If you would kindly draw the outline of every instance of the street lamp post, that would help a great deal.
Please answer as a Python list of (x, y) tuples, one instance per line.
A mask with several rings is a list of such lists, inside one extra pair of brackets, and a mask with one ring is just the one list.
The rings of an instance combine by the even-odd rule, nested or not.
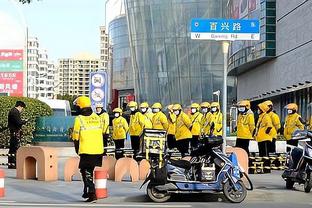
[(222, 94), (223, 100), (222, 111), (223, 115), (222, 124), (223, 128), (222, 126), (223, 147), (223, 152), (225, 152), (226, 144), (227, 123), (227, 70), (228, 58), (228, 54), (229, 42), (227, 41), (223, 41), (222, 44), (223, 53), (224, 57), (224, 62), (223, 81), (223, 96)]
[(220, 91), (220, 90), (213, 92), (213, 95), (217, 95), (217, 101), (219, 104)]

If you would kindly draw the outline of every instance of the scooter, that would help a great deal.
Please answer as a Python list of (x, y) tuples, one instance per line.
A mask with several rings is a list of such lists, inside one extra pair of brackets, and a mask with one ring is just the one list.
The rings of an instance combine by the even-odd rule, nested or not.
[(286, 165), (287, 169), (283, 172), (282, 177), (286, 182), (286, 189), (292, 189), (295, 183), (304, 184), (304, 190), (307, 194), (311, 191), (312, 185), (312, 140), (311, 142), (312, 135), (312, 131), (302, 130), (298, 130), (294, 132), (292, 139), (295, 140), (303, 140), (307, 139), (310, 141), (306, 141), (304, 148), (296, 147), (292, 146), (291, 151), (287, 155)]
[[(148, 182), (147, 189), (147, 194), (152, 201), (157, 202), (165, 202), (169, 200), (173, 194), (202, 193), (216, 193), (223, 192), (225, 197), (231, 202), (235, 203), (239, 203), (243, 201), (247, 195), (247, 190), (242, 180), (244, 174), (239, 167), (235, 153), (229, 157), (220, 151), (220, 146), (222, 143), (222, 138), (204, 138), (202, 143), (196, 150), (192, 151), (190, 161), (182, 160), (176, 160), (170, 159), (169, 154), (164, 154), (163, 158), (159, 158), (159, 154), (153, 154), (149, 153), (147, 157), (150, 163), (151, 167), (150, 173), (144, 182), (141, 187)], [(252, 191), (252, 183), (246, 174), (251, 188), (247, 189)], [(162, 160), (162, 164), (158, 163)]]

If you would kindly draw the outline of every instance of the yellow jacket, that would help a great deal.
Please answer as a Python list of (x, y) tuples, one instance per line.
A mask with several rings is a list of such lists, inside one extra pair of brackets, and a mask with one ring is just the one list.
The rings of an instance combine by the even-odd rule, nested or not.
[(168, 128), (168, 120), (166, 116), (163, 112), (158, 112), (156, 113), (155, 113), (152, 119), (153, 130), (154, 129), (163, 130), (167, 130)]
[(168, 134), (173, 135), (175, 135), (176, 129), (176, 115), (174, 113), (170, 112), (169, 111), (168, 126)]
[(129, 130), (130, 136), (140, 136), (141, 132), (142, 133), (144, 126), (144, 120), (142, 118), (142, 114), (140, 112), (136, 112), (134, 115), (130, 115), (130, 119)]
[(312, 115), (309, 120), (309, 124), (308, 129), (311, 130), (312, 130)]
[(103, 133), (105, 134), (109, 134), (109, 117), (108, 113), (105, 112), (103, 113), (100, 115), (99, 115), (102, 121), (103, 125)]
[(176, 123), (176, 131), (175, 136), (177, 141), (185, 139), (192, 138), (192, 134), (190, 130), (192, 122), (191, 121), (187, 114), (186, 114), (183, 112), (182, 111), (178, 117), (177, 116)]
[(286, 140), (290, 140), (292, 138), (292, 134), (293, 134), (295, 130), (303, 130), (304, 128), (304, 124), (302, 124), (300, 120), (301, 116), (299, 114), (295, 113), (294, 114), (290, 114), (286, 116), (286, 118), (284, 128), (284, 138), (285, 136)]
[(144, 123), (144, 129), (147, 128), (151, 129), (152, 127), (152, 122), (151, 118), (152, 118), (149, 113), (142, 114), (142, 112), (139, 119), (141, 120), (141, 123)]
[(126, 120), (126, 119), (121, 116), (117, 118), (114, 118), (113, 121), (113, 132), (112, 137), (114, 140), (125, 139), (126, 139), (126, 135), (128, 130), (129, 130), (128, 124)]
[(199, 136), (201, 133), (201, 123), (203, 116), (204, 115), (199, 112), (197, 112), (195, 113), (190, 115), (190, 118), (192, 123), (192, 127), (191, 132), (193, 136)]
[(246, 113), (242, 114), (241, 113), (238, 115), (237, 122), (237, 138), (244, 139), (253, 139), (253, 137), (252, 135), (255, 128), (255, 124), (254, 115), (251, 111), (247, 111)]
[(72, 138), (75, 141), (79, 141), (79, 150), (78, 154), (91, 154), (89, 155), (103, 154), (103, 135), (102, 137), (103, 131), (103, 127), (102, 121), (99, 116), (94, 113), (93, 113), (89, 116), (84, 116), (80, 115), (75, 118), (73, 131)]
[(215, 136), (222, 136), (222, 113), (220, 112), (214, 112), (216, 113), (212, 113), (211, 117), (210, 128), (211, 128), (214, 123), (214, 127), (213, 134)]
[(271, 132), (274, 127), (273, 126), (272, 121), (269, 115), (270, 114), (265, 113), (261, 113), (258, 120), (256, 128), (256, 133), (255, 137), (258, 143), (259, 142), (268, 141), (272, 141), (272, 135), (269, 133), (268, 135), (266, 132), (268, 128), (271, 128)]
[(212, 116), (211, 112), (207, 112), (209, 113), (204, 114), (202, 118), (201, 125), (201, 133), (205, 135), (210, 135), (210, 130), (211, 116)]
[(280, 119), (278, 115), (272, 111), (268, 113), (272, 121), (273, 127), (274, 127), (271, 131), (270, 133), (272, 137), (272, 138), (276, 139), (277, 137), (277, 133), (278, 131), (281, 127)]

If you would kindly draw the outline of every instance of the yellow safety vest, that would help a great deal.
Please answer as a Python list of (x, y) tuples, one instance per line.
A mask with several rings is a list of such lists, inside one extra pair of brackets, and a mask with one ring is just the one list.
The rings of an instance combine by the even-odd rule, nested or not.
[(176, 131), (175, 136), (177, 141), (185, 139), (192, 138), (192, 134), (190, 130), (188, 129), (191, 128), (192, 123), (188, 115), (183, 112), (182, 111), (178, 117), (177, 116), (176, 123)]
[(163, 112), (157, 112), (159, 113), (155, 113), (152, 120), (153, 129), (163, 130), (167, 130), (168, 128), (168, 120), (166, 116)]
[(215, 112), (217, 113), (212, 113), (211, 118), (210, 129), (213, 123), (214, 123), (214, 128), (213, 135), (216, 136), (222, 136), (222, 113), (220, 112)]
[(102, 134), (103, 130), (102, 126), (102, 122), (99, 116), (94, 113), (93, 113), (89, 116), (84, 116), (80, 115), (75, 118), (74, 127), (72, 137), (73, 140), (79, 141), (79, 154), (91, 154), (89, 155), (103, 154), (103, 139)]
[(202, 118), (201, 125), (201, 133), (205, 135), (209, 135), (210, 134), (210, 130), (211, 116), (212, 116), (211, 112), (207, 112), (209, 113), (204, 114)]
[(100, 117), (102, 119), (103, 127), (103, 134), (109, 134), (109, 117), (108, 113), (105, 112), (101, 114)]
[(272, 136), (269, 132), (269, 134), (266, 134), (266, 132), (267, 128), (272, 127), (271, 132), (273, 128), (274, 128), (270, 117), (269, 114), (265, 113), (261, 113), (258, 120), (256, 128), (256, 133), (255, 137), (258, 143), (259, 142), (268, 141), (272, 141)]
[(255, 124), (254, 115), (252, 112), (248, 112), (244, 114), (240, 114), (238, 115), (237, 124), (237, 138), (244, 139), (253, 139), (253, 137), (252, 135), (255, 128)]
[(126, 134), (129, 129), (128, 124), (126, 120), (126, 119), (121, 116), (117, 118), (114, 118), (112, 124), (113, 122), (113, 132), (112, 137), (114, 140), (125, 139), (126, 139)]
[(292, 138), (292, 134), (293, 134), (295, 130), (303, 130), (304, 128), (304, 124), (301, 123), (299, 119), (301, 116), (299, 114), (295, 113), (294, 114), (290, 114), (286, 116), (286, 118), (284, 128), (284, 138), (285, 136), (286, 140), (290, 140)]
[(201, 133), (201, 123), (203, 116), (204, 115), (199, 112), (197, 112), (195, 113), (190, 115), (190, 118), (192, 123), (192, 127), (191, 132), (193, 136), (199, 136)]
[(141, 132), (143, 131), (144, 125), (144, 124), (140, 118), (140, 115), (143, 115), (139, 112), (137, 112), (133, 115), (130, 115), (130, 119), (129, 130), (130, 136), (140, 136)]
[(268, 113), (270, 117), (274, 128), (271, 130), (270, 134), (272, 137), (272, 138), (276, 139), (277, 137), (277, 132), (281, 127), (280, 119), (278, 115), (272, 111)]

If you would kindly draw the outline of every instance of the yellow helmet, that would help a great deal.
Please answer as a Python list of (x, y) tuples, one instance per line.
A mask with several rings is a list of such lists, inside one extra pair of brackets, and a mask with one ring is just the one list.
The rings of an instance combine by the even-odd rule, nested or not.
[(113, 111), (113, 113), (120, 113), (121, 114), (123, 112), (121, 108), (115, 108)]
[(89, 97), (83, 96), (81, 96), (77, 98), (74, 102), (74, 104), (78, 106), (80, 109), (84, 108), (91, 107), (91, 101)]
[(212, 102), (211, 104), (211, 108), (216, 107), (218, 109), (220, 109), (220, 104), (217, 102)]
[(161, 103), (154, 103), (152, 106), (152, 108), (155, 108), (162, 109), (162, 107)]
[(168, 109), (171, 113), (173, 110), (173, 106), (175, 105), (171, 104), (167, 106)]
[(130, 101), (128, 104), (129, 109), (130, 108), (134, 107), (137, 108), (137, 102), (133, 101)]
[(191, 106), (191, 108), (199, 109), (200, 107), (201, 106), (197, 103), (192, 103)]
[(298, 111), (298, 105), (294, 103), (289, 103), (286, 107), (287, 110), (293, 110)]
[(239, 106), (243, 106), (249, 109), (250, 109), (250, 101), (248, 100), (242, 100), (240, 101), (239, 101), (237, 105)]
[(271, 100), (268, 100), (264, 102), (263, 103), (269, 106), (273, 106), (273, 104)]
[(268, 105), (264, 103), (260, 103), (259, 105), (258, 103), (258, 106), (261, 111), (266, 113), (266, 112), (270, 110), (269, 106)]
[(139, 107), (142, 108), (148, 108), (149, 106), (150, 105), (146, 102), (142, 102), (144, 103), (141, 103)]
[(210, 103), (208, 102), (204, 102), (200, 104), (200, 107), (203, 108), (210, 108)]
[(178, 110), (182, 110), (182, 106), (179, 104), (174, 104), (172, 109), (174, 110), (172, 111)]

